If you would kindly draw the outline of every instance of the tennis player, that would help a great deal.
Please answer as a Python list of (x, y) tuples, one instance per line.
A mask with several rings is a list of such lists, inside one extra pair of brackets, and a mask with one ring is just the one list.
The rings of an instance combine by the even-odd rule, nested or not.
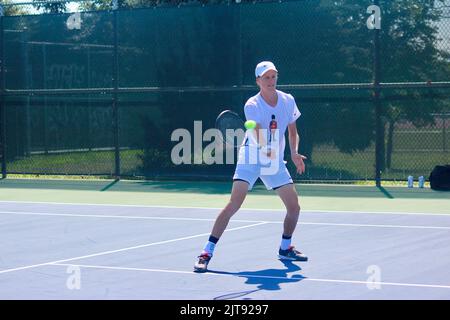
[[(291, 155), (291, 159), (295, 165), (297, 171), (300, 175), (305, 172), (304, 156), (298, 153), (299, 139), (296, 123), (301, 114), (292, 95), (283, 92), (276, 89), (278, 72), (274, 64), (268, 60), (258, 63), (255, 70), (256, 82), (260, 90), (258, 94), (248, 99), (244, 107), (246, 120), (253, 120), (257, 122), (255, 139), (248, 139), (247, 133), (246, 143), (240, 148), (238, 160), (233, 178), (233, 182), (230, 200), (216, 218), (212, 231), (194, 267), (194, 272), (205, 272), (214, 252), (215, 247), (227, 226), (231, 217), (236, 213), (241, 206), (247, 194), (258, 178), (262, 180), (268, 190), (275, 190), (283, 202), (287, 211), (284, 221), (282, 238), (278, 254), (279, 259), (295, 261), (307, 261), (307, 257), (291, 245), (291, 239), (298, 221), (300, 209), (297, 192), (284, 160), (285, 138), (286, 129), (288, 130), (289, 144)], [(255, 163), (249, 161), (248, 152), (253, 146), (260, 150), (265, 150)]]

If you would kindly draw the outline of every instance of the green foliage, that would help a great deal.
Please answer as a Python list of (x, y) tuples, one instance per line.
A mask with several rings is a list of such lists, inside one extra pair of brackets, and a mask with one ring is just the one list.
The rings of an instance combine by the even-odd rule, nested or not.
[[(5, 16), (9, 16), (22, 15), (27, 13), (26, 9), (20, 6), (6, 6), (4, 7), (3, 8), (3, 15)], [(0, 0), (0, 5), (10, 4), (13, 2), (10, 0), (2, 0), (1, 2)]]
[[(374, 31), (366, 29), (367, 7), (372, 4), (372, 0), (310, 0), (250, 6), (245, 4), (237, 10), (235, 5), (192, 7), (174, 10), (123, 10), (119, 16), (119, 72), (120, 86), (127, 87), (227, 87), (254, 84), (253, 70), (255, 63), (263, 59), (274, 59), (280, 71), (280, 84), (372, 82)], [(450, 80), (450, 53), (441, 45), (439, 28), (443, 27), (443, 12), (436, 7), (445, 2), (440, 0), (382, 0), (381, 61), (381, 82), (405, 82)], [(299, 121), (302, 140), (301, 145), (309, 159), (313, 158), (314, 148), (329, 144), (350, 155), (367, 150), (374, 142), (374, 110), (368, 91), (355, 93), (346, 91), (319, 93), (292, 92), (303, 114)], [(168, 150), (172, 147), (169, 137), (173, 129), (191, 127), (194, 120), (213, 121), (219, 112), (226, 107), (241, 112), (246, 99), (258, 91), (255, 85), (255, 91), (204, 92), (198, 93), (162, 91), (142, 98), (141, 102), (151, 104), (160, 114), (138, 127), (145, 130), (149, 126), (157, 130), (145, 133), (144, 167), (153, 168), (163, 156), (151, 149)], [(397, 121), (408, 120), (419, 128), (435, 122), (431, 114), (450, 108), (445, 99), (429, 99), (432, 90), (383, 90), (383, 123), (390, 123), (392, 127)], [(36, 39), (44, 39), (47, 33), (51, 33), (55, 41), (82, 43), (112, 44), (113, 26), (109, 13), (86, 14), (83, 28), (78, 32), (70, 33), (70, 40), (65, 39), (67, 30), (51, 30), (54, 21), (41, 19), (41, 26), (28, 26)], [(191, 4), (197, 1), (119, 0), (119, 8), (126, 9), (140, 7)], [(107, 79), (111, 78), (111, 65), (101, 61), (112, 61), (112, 49), (92, 49), (92, 58), (98, 50), (95, 69)], [(79, 3), (82, 10), (111, 10), (112, 0), (92, 0)], [(65, 8), (62, 3), (38, 4), (48, 12), (63, 12)], [(366, 102), (327, 102), (330, 97), (338, 99), (340, 94), (342, 98), (366, 98)], [(323, 99), (315, 103), (303, 102), (306, 94)], [(236, 3), (232, 1), (212, 0), (196, 3)], [(85, 64), (81, 54), (70, 63)], [(60, 54), (54, 53), (61, 65), (67, 63)]]
[(51, 1), (46, 3), (41, 0), (31, 0), (37, 4), (34, 5), (36, 9), (43, 9), (45, 13), (62, 13), (66, 11), (67, 7), (65, 3), (61, 2), (51, 2)]

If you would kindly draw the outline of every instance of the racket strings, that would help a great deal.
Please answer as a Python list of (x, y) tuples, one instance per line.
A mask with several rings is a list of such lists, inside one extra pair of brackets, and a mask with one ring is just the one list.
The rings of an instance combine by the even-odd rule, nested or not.
[(239, 147), (242, 143), (244, 139), (245, 133), (244, 128), (244, 124), (240, 117), (231, 113), (225, 113), (220, 116), (217, 120), (216, 124), (216, 128), (221, 132), (223, 141), (226, 145), (235, 147)]

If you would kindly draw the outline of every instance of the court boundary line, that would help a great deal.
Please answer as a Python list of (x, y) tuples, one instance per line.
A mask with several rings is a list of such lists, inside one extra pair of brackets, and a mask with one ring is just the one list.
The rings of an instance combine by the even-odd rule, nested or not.
[(450, 285), (419, 284), (411, 283), (385, 282), (366, 281), (356, 280), (330, 279), (315, 278), (301, 277), (297, 278), (293, 277), (267, 276), (259, 275), (228, 273), (217, 273), (213, 271), (199, 274), (192, 271), (157, 269), (144, 268), (122, 267), (95, 265), (69, 264), (61, 263), (54, 263), (50, 265), (61, 266), (73, 266), (82, 268), (105, 269), (132, 271), (168, 273), (189, 274), (200, 276), (208, 275), (217, 276), (227, 276), (242, 277), (255, 278), (276, 279), (280, 279), (294, 281), (307, 281), (322, 282), (343, 283), (371, 285), (371, 286), (380, 285), (397, 286), (420, 287), (433, 288), (450, 289)]
[[(179, 209), (188, 209), (211, 210), (221, 210), (224, 208), (214, 207), (207, 207), (185, 206), (175, 206), (153, 205), (144, 205), (122, 204), (105, 204), (89, 203), (57, 202), (24, 201), (20, 201), (0, 200), (0, 203), (12, 203), (35, 204), (65, 205), (72, 206), (101, 206), (124, 207), (144, 208)], [(416, 215), (439, 216), (446, 216), (450, 217), (450, 213), (436, 213), (414, 212), (405, 212), (383, 211), (368, 211), (336, 210), (301, 210), (301, 212), (308, 213), (348, 213), (353, 214), (357, 213), (368, 214), (376, 214), (399, 215)], [(239, 211), (251, 211), (274, 212), (285, 212), (285, 209), (276, 209), (254, 208), (240, 208)]]
[[(121, 252), (143, 248), (157, 245), (170, 243), (178, 241), (186, 240), (201, 237), (205, 237), (211, 234), (209, 232), (205, 233), (189, 236), (161, 241), (138, 245), (133, 246), (119, 249), (105, 251), (81, 256), (63, 259), (25, 266), (13, 268), (8, 269), (0, 270), (0, 274), (6, 273), (39, 267), (52, 264), (84, 259), (89, 258), (111, 254)], [(238, 230), (257, 226), (265, 224), (264, 222), (249, 225), (232, 228), (225, 230), (225, 232), (234, 231)]]
[[(0, 214), (30, 215), (33, 216), (45, 216), (68, 217), (104, 218), (128, 219), (156, 220), (181, 221), (205, 221), (214, 222), (216, 218), (189, 218), (175, 217), (143, 216), (135, 216), (109, 215), (87, 214), (56, 213), (19, 212), (11, 211), (0, 211)], [(450, 227), (436, 226), (425, 226), (419, 225), (415, 226), (407, 225), (372, 224), (339, 223), (315, 222), (299, 221), (297, 225), (312, 225), (333, 226), (356, 227), (392, 228), (417, 229), (450, 230)], [(272, 224), (283, 224), (283, 221), (252, 220), (233, 219), (229, 222), (251, 223)]]

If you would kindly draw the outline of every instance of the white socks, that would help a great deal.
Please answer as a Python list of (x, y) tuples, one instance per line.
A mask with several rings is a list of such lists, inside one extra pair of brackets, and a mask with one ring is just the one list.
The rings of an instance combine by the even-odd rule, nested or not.
[(281, 250), (287, 250), (291, 244), (291, 240), (292, 236), (287, 236), (283, 235), (282, 238), (281, 244), (280, 246)]
[(211, 235), (202, 252), (202, 253), (206, 253), (210, 256), (212, 256), (215, 248), (215, 246), (219, 239)]

